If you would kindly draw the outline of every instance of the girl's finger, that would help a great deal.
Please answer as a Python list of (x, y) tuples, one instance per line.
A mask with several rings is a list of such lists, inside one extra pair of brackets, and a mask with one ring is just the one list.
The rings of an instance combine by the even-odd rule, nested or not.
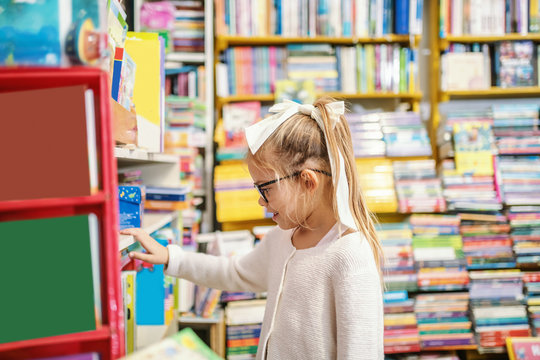
[(151, 263), (152, 263), (151, 258), (152, 260), (152, 256), (153, 255), (144, 253), (138, 252), (131, 252), (130, 251), (129, 256), (131, 259), (136, 259)]

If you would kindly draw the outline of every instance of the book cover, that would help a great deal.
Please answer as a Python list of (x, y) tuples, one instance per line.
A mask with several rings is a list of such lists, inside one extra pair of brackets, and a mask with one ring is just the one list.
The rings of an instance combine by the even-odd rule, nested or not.
[(246, 147), (247, 145), (244, 133), (244, 129), (261, 119), (261, 106), (260, 102), (254, 101), (249, 102), (243, 102), (227, 104), (223, 108), (223, 129), (225, 133), (224, 146), (227, 147)]
[[(3, 329), (10, 329), (0, 333), (0, 343), (4, 343), (95, 330), (101, 326), (101, 298), (99, 266), (99, 237), (98, 220), (94, 214), (0, 222), (0, 233), (7, 239), (14, 239), (18, 241), (5, 241), (3, 247), (5, 252), (11, 254), (25, 254), (25, 260), (33, 266), (21, 266), (18, 258), (11, 256), (4, 259), (0, 265), (0, 271), (4, 274), (12, 273), (16, 268), (17, 276), (4, 276), (2, 283), (3, 291), (11, 296), (4, 296), (0, 313)], [(36, 293), (40, 298), (36, 303)]]
[(513, 337), (511, 336), (506, 338), (506, 345), (508, 353), (510, 360), (533, 360), (540, 359), (540, 338), (536, 337)]
[(534, 43), (531, 41), (502, 41), (496, 45), (496, 53), (495, 57), (497, 86), (504, 88), (515, 87), (537, 86), (536, 69), (536, 55)]
[(96, 144), (94, 103), (92, 90), (80, 85), (74, 86), (0, 93), (0, 103), (3, 119), (0, 123), (0, 152), (10, 156), (4, 156), (2, 163), (4, 173), (10, 175), (3, 178), (0, 190), (0, 201), (82, 196), (92, 195), (97, 192), (99, 177)]

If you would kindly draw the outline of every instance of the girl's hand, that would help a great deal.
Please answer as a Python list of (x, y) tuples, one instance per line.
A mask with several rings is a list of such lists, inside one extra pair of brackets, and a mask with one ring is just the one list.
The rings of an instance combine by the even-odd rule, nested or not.
[(134, 252), (130, 252), (128, 256), (132, 259), (138, 259), (149, 263), (158, 265), (163, 264), (168, 265), (169, 256), (168, 249), (160, 244), (154, 239), (148, 235), (145, 231), (139, 228), (132, 228), (126, 229), (120, 231), (121, 234), (126, 235), (132, 235), (142, 246), (148, 253)]

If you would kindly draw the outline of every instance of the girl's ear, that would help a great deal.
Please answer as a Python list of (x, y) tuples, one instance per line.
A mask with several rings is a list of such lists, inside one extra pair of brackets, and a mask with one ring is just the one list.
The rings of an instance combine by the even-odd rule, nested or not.
[(315, 172), (311, 170), (307, 169), (306, 169), (301, 172), (300, 177), (301, 183), (304, 188), (309, 192), (311, 193), (315, 192), (320, 185), (320, 181)]

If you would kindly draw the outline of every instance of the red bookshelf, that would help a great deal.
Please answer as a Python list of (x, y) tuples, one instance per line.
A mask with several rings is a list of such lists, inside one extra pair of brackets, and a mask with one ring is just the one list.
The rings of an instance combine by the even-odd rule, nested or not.
[[(19, 220), (81, 214), (91, 212), (97, 215), (99, 222), (99, 249), (101, 308), (102, 325), (95, 330), (6, 343), (0, 343), (0, 359), (27, 359), (90, 352), (98, 352), (102, 360), (115, 359), (124, 355), (122, 294), (120, 283), (120, 265), (118, 253), (118, 215), (116, 169), (110, 103), (109, 75), (98, 68), (73, 67), (69, 68), (0, 68), (0, 93), (4, 92), (76, 85), (84, 85), (93, 90), (96, 128), (96, 140), (99, 168), (99, 191), (96, 195), (64, 198), (0, 201), (0, 221)], [(32, 323), (25, 320), (21, 326), (32, 328)], [(29, 309), (29, 318), (33, 318), (32, 309)], [(69, 176), (68, 170), (64, 176)]]

